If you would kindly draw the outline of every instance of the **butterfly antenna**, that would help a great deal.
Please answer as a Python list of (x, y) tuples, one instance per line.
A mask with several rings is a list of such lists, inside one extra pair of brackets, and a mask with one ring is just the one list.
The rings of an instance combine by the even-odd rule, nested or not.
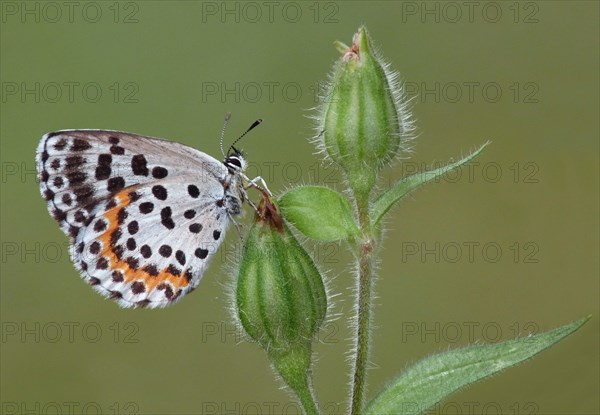
[(235, 149), (234, 145), (238, 142), (248, 133), (253, 129), (262, 123), (263, 120), (261, 119), (257, 119), (245, 132), (230, 145), (228, 152), (232, 149), (236, 150)]
[(220, 138), (220, 148), (223, 155), (224, 158), (225, 156), (225, 155), (223, 147), (223, 141), (226, 128), (231, 117), (231, 113), (229, 112), (227, 112), (225, 118), (223, 126), (222, 131)]

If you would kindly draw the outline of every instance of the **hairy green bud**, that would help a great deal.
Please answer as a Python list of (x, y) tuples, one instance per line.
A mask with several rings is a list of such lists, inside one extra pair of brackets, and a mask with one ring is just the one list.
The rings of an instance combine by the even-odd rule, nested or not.
[(320, 140), (319, 144), (330, 158), (342, 168), (356, 197), (366, 198), (375, 184), (379, 172), (385, 164), (395, 158), (408, 140), (413, 129), (400, 86), (397, 80), (397, 74), (390, 72), (384, 62), (372, 49), (366, 29), (362, 27), (354, 36), (352, 46), (348, 48), (338, 42), (337, 46), (342, 52), (342, 56), (334, 66), (328, 91), (324, 97), (319, 119)]
[(276, 369), (285, 381), (298, 395), (305, 407), (312, 401), (310, 388), (309, 373), (312, 340), (325, 318), (327, 307), (327, 297), (321, 274), (308, 254), (296, 239), (283, 221), (277, 208), (265, 194), (259, 206), (255, 222), (247, 234), (240, 266), (236, 290), (236, 309), (239, 320), (247, 334), (265, 350)]

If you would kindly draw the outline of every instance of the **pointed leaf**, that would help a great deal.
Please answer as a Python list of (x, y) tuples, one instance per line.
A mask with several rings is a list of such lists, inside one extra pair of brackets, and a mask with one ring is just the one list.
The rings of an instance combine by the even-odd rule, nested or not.
[(368, 415), (382, 415), (387, 414), (404, 415), (421, 413), (454, 392), (468, 385), (521, 362), (539, 353), (580, 328), (591, 317), (587, 317), (548, 332), (495, 344), (472, 346), (434, 355), (422, 360), (404, 372), (381, 391), (368, 405), (364, 413)]
[(280, 197), (278, 204), (283, 214), (284, 218), (294, 225), (303, 234), (311, 238), (322, 241), (333, 241), (347, 239), (358, 233), (358, 229), (355, 223), (350, 205), (347, 199), (335, 191), (326, 187), (316, 186), (302, 186), (290, 190)]
[(380, 195), (374, 203), (372, 210), (373, 225), (376, 225), (397, 202), (409, 193), (424, 184), (432, 180), (442, 176), (446, 173), (461, 166), (475, 157), (489, 144), (489, 142), (482, 145), (481, 147), (471, 154), (456, 162), (450, 163), (443, 167), (434, 170), (418, 173), (414, 175), (406, 177), (398, 181), (390, 188)]

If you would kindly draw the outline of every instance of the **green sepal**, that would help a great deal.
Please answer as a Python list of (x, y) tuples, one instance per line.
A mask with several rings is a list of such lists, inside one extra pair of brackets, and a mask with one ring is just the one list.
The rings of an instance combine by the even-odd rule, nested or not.
[(349, 49), (349, 46), (348, 46), (344, 43), (338, 40), (337, 40), (335, 41), (334, 42), (334, 46), (339, 52), (343, 54), (344, 53)]
[(279, 198), (278, 203), (285, 219), (291, 223), (303, 234), (313, 239), (321, 241), (328, 241), (347, 240), (359, 234), (358, 228), (355, 222), (351, 206), (347, 199), (337, 192), (329, 188), (320, 186), (301, 186), (290, 190)]

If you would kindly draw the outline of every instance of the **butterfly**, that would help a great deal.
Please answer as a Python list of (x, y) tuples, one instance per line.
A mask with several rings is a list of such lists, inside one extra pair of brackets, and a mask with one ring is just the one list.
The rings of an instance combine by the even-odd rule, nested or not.
[(263, 120), (258, 120), (233, 143), (226, 154), (223, 150), (223, 136), (229, 117), (228, 113), (221, 137), (222, 162), (200, 151), (176, 142), (119, 131), (103, 130), (65, 130), (44, 134), (37, 149), (36, 162), (41, 194), (47, 202), (49, 212), (69, 238), (71, 259), (85, 281), (104, 296), (117, 301), (123, 307), (164, 307), (177, 301), (197, 287), (213, 255), (221, 243), (230, 224), (242, 211), (242, 204), (248, 200), (246, 189), (251, 186), (268, 191), (261, 177), (251, 180), (245, 175), (247, 163), (243, 153), (235, 148), (234, 144)]

